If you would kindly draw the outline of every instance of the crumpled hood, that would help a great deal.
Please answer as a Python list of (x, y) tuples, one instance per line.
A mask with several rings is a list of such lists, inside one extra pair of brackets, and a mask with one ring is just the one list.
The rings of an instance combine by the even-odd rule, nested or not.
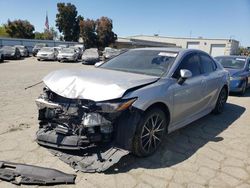
[(87, 99), (95, 101), (102, 101), (120, 98), (129, 89), (139, 86), (151, 83), (157, 80), (160, 77), (139, 74), (129, 73), (118, 71), (111, 70), (100, 68), (85, 68), (80, 70), (78, 69), (67, 69), (55, 71), (47, 75), (43, 80), (43, 81), (48, 88), (57, 94), (64, 97), (72, 99)]

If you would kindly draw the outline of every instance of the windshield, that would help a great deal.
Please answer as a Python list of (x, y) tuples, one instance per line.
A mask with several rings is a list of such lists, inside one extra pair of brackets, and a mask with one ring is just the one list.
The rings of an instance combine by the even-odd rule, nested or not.
[(64, 50), (63, 48), (61, 52), (66, 53), (74, 53), (74, 49), (72, 48), (64, 48)]
[(2, 47), (2, 50), (14, 50), (14, 47), (9, 46), (6, 46)]
[(238, 69), (243, 69), (244, 67), (246, 62), (246, 58), (234, 57), (218, 57), (214, 58), (225, 68)]
[(168, 71), (169, 67), (174, 61), (177, 55), (177, 53), (173, 52), (167, 52), (156, 50), (131, 50), (120, 55), (108, 61), (101, 66), (103, 68), (122, 71), (135, 73), (151, 75), (156, 76), (160, 76), (166, 72)]
[(53, 48), (47, 47), (42, 48), (40, 51), (43, 52), (53, 52), (54, 51)]

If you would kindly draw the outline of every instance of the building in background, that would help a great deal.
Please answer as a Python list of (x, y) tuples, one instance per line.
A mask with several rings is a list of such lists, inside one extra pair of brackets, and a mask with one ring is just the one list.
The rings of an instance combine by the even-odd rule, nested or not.
[(217, 39), (195, 38), (188, 38), (166, 37), (156, 35), (154, 36), (140, 35), (136, 35), (138, 36), (134, 36), (123, 38), (118, 37), (118, 38), (115, 44), (115, 47), (120, 48), (125, 48), (146, 47), (177, 47), (193, 49), (199, 49), (204, 51), (212, 55), (212, 56), (227, 55), (237, 55), (239, 52), (239, 42), (233, 39)]

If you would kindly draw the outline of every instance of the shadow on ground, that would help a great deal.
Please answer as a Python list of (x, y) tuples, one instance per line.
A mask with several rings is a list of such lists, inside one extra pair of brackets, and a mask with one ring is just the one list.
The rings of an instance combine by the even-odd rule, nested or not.
[(202, 147), (209, 142), (219, 142), (223, 140), (223, 137), (220, 137), (219, 134), (229, 127), (235, 121), (245, 112), (245, 108), (231, 103), (227, 103), (225, 107), (225, 111), (220, 115), (216, 115), (210, 114), (192, 123), (185, 127), (166, 136), (161, 147), (155, 154), (149, 157), (145, 158), (140, 158), (130, 155), (123, 157), (120, 161), (105, 172), (107, 174), (111, 174), (123, 172), (126, 172), (132, 169), (140, 168), (153, 169), (169, 167), (184, 161), (193, 155), (198, 149)]

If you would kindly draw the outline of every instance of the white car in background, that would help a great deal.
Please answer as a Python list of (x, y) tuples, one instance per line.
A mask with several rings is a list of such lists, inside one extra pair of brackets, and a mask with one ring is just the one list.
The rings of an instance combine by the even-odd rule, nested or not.
[(64, 61), (72, 61), (76, 62), (78, 59), (78, 54), (76, 50), (72, 48), (63, 48), (59, 53), (57, 57), (57, 58), (59, 62)]
[(77, 44), (73, 46), (80, 48), (82, 51), (82, 52), (85, 51), (85, 47), (84, 44)]
[(79, 59), (81, 59), (83, 52), (84, 51), (80, 50), (82, 49), (76, 46), (70, 46), (69, 48), (73, 49), (77, 52), (78, 58)]
[(29, 51), (27, 47), (22, 45), (15, 45), (14, 47), (18, 48), (20, 52), (22, 58), (23, 57), (28, 57), (29, 55)]
[(57, 60), (58, 52), (58, 50), (56, 48), (52, 47), (43, 47), (37, 54), (37, 59), (38, 61), (43, 60)]
[(53, 48), (57, 49), (57, 50), (59, 54), (64, 47), (62, 47), (58, 46)]
[(89, 48), (91, 49), (86, 49), (83, 53), (82, 58), (83, 62), (81, 63), (85, 64), (88, 64), (93, 65), (97, 62), (99, 61), (99, 56), (98, 49), (96, 48)]

